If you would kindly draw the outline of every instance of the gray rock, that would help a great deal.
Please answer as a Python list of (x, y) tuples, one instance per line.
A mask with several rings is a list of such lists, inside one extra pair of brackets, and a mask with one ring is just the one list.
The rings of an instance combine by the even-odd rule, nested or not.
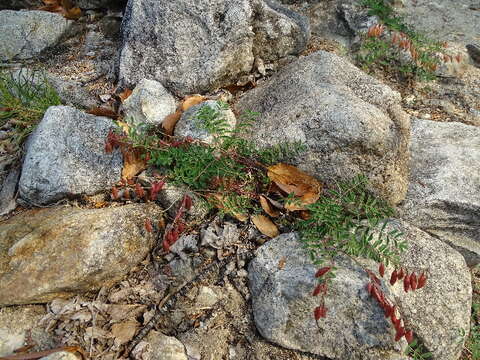
[[(365, 289), (368, 277), (358, 263), (346, 258), (336, 258), (337, 272), (325, 300), (328, 310), (326, 319), (320, 320), (318, 330), (312, 312), (320, 299), (310, 296), (315, 283), (314, 273), (316, 269), (294, 233), (281, 235), (259, 248), (249, 267), (249, 279), (255, 323), (262, 336), (282, 346), (325, 356), (332, 359), (405, 359), (401, 355), (405, 346), (405, 341), (395, 342), (393, 325), (385, 319), (383, 312), (374, 300), (369, 297)], [(458, 341), (458, 329), (464, 329), (468, 334), (471, 299), (470, 273), (463, 258), (458, 252), (422, 231), (399, 221), (394, 221), (389, 228), (403, 231), (410, 248), (401, 256), (401, 265), (411, 271), (419, 272), (425, 270), (428, 275), (427, 285), (419, 291), (404, 293), (401, 281), (392, 287), (388, 282), (392, 269), (388, 269), (381, 286), (387, 298), (396, 303), (406, 327), (412, 330), (434, 355), (434, 359), (456, 360), (464, 344)], [(376, 272), (377, 267), (373, 262), (357, 259), (365, 266)], [(287, 259), (282, 269), (278, 264), (281, 258)]]
[(120, 9), (124, 7), (127, 2), (127, 0), (74, 0), (75, 4), (79, 7), (83, 9), (94, 9), (107, 8), (111, 9), (112, 8), (116, 9), (116, 8)]
[(405, 21), (413, 26), (416, 30), (421, 31), (440, 41), (452, 41), (461, 43), (464, 45), (476, 41), (480, 32), (480, 11), (478, 11), (478, 0), (465, 0), (460, 3), (454, 0), (421, 1), (409, 0), (404, 0), (404, 7), (398, 9), (401, 15), (405, 17)]
[(135, 360), (188, 360), (186, 353), (185, 347), (177, 338), (167, 336), (159, 332), (152, 330), (148, 334), (144, 341), (141, 342), (133, 349), (132, 354)]
[(403, 218), (425, 231), (438, 237), (461, 252), (470, 266), (480, 264), (480, 128), (459, 123), (444, 123), (432, 121), (415, 119), (412, 123), (411, 150), (411, 177), (406, 199), (400, 209)]
[(7, 214), (16, 208), (16, 200), (15, 196), (18, 182), (20, 175), (20, 168), (16, 167), (10, 171), (6, 178), (2, 184), (0, 191), (0, 216)]
[(370, 27), (375, 25), (379, 23), (378, 17), (369, 15), (369, 11), (361, 5), (361, 3), (355, 0), (345, 0), (347, 1), (342, 1), (337, 4), (337, 12), (339, 16), (344, 22), (348, 27), (352, 35), (358, 35), (361, 33), (365, 33)]
[[(419, 274), (425, 269), (428, 276), (427, 283), (423, 289), (413, 292), (403, 293), (402, 284), (393, 287), (392, 291), (403, 316), (408, 326), (433, 355), (433, 359), (450, 360), (455, 360), (459, 358), (462, 351), (465, 339), (459, 337), (460, 330), (464, 330), (468, 334), (470, 327), (470, 319), (472, 296), (471, 277), (470, 272), (461, 254), (453, 249), (445, 243), (402, 221), (396, 221), (387, 226), (388, 230), (395, 229), (404, 233), (403, 238), (409, 243), (409, 248), (401, 257), (401, 264), (409, 270)], [(385, 278), (390, 279), (391, 272), (387, 271)]]
[[(314, 276), (316, 269), (294, 233), (281, 235), (271, 240), (257, 250), (256, 256), (249, 265), (249, 285), (252, 297), (252, 304), (255, 324), (261, 335), (268, 340), (284, 347), (342, 360), (353, 359), (365, 360), (394, 359), (403, 351), (406, 345), (406, 341), (394, 342), (394, 328), (385, 318), (383, 311), (369, 296), (365, 289), (368, 279), (364, 270), (351, 260), (342, 259), (336, 272), (336, 277), (325, 300), (328, 310), (327, 317), (316, 324), (313, 315), (314, 308), (319, 305), (319, 299), (310, 295), (316, 284)], [(279, 262), (285, 256), (285, 266), (281, 269)]]
[(320, 51), (287, 65), (265, 83), (246, 93), (239, 101), (236, 107), (239, 112), (250, 110), (260, 113), (260, 119), (255, 123), (249, 136), (258, 146), (264, 147), (296, 141), (302, 142), (309, 147), (308, 151), (297, 158), (295, 162), (299, 167), (327, 183), (350, 179), (357, 174), (361, 173), (367, 176), (374, 192), (392, 203), (397, 203), (404, 199), (407, 187), (409, 149), (408, 151), (410, 121), (408, 116), (401, 108), (399, 94), (341, 58), (331, 53)]
[(44, 11), (22, 11), (4, 10), (0, 12), (0, 61), (8, 61), (18, 59), (26, 59), (31, 58), (48, 48), (58, 44), (60, 40), (68, 36), (72, 27), (73, 21), (69, 20), (58, 14)]
[(3, 0), (0, 4), (0, 10), (17, 10), (21, 9), (38, 7), (43, 5), (43, 2), (40, 0)]
[(239, 240), (240, 236), (240, 231), (237, 226), (238, 225), (228, 222), (223, 222), (221, 227), (217, 222), (218, 221), (213, 221), (209, 226), (201, 230), (201, 245), (203, 246), (207, 245), (212, 247), (216, 249), (222, 249), (233, 245)]
[(154, 243), (154, 236), (144, 230), (144, 219), (160, 216), (162, 209), (152, 204), (132, 204), (127, 206), (99, 209), (82, 209), (70, 207), (62, 207), (28, 211), (13, 217), (0, 225), (0, 306), (5, 305), (47, 302), (57, 297), (66, 297), (76, 293), (95, 290), (103, 286), (109, 286), (122, 278), (147, 255)]
[(56, 346), (52, 336), (37, 325), (46, 313), (45, 307), (38, 305), (31, 305), (29, 306), (13, 306), (0, 308), (0, 357), (11, 355), (18, 349), (26, 345), (30, 337), (36, 345), (31, 351), (41, 350), (45, 348), (52, 348)]
[(174, 97), (162, 86), (162, 84), (154, 80), (142, 79), (137, 85), (130, 96), (125, 101), (123, 105), (125, 116), (133, 118), (134, 123), (138, 123), (142, 122), (157, 125), (161, 124), (165, 117), (175, 112), (176, 110), (176, 105)]
[(64, 106), (55, 106), (48, 109), (43, 118), (27, 142), (26, 153), (19, 185), (20, 197), (29, 203), (36, 204), (46, 204), (60, 199), (64, 197), (82, 194), (93, 194), (110, 187), (120, 179), (122, 164), (122, 158), (118, 149), (108, 155), (105, 151), (105, 140), (108, 132), (115, 126), (110, 119), (87, 114), (73, 108)]
[(214, 140), (214, 136), (201, 127), (201, 121), (197, 117), (198, 112), (203, 108), (207, 106), (209, 107), (218, 114), (217, 120), (221, 119), (225, 121), (225, 130), (231, 131), (235, 128), (237, 121), (233, 112), (229, 109), (222, 109), (221, 105), (216, 101), (212, 100), (209, 100), (197, 105), (193, 106), (183, 113), (176, 125), (174, 134), (181, 137), (185, 137), (189, 136), (207, 143), (212, 143)]
[(179, 255), (182, 259), (186, 259), (188, 255), (184, 252), (195, 252), (199, 250), (197, 245), (198, 239), (198, 235), (192, 234), (188, 235), (183, 235), (170, 247), (170, 251), (175, 254)]
[(203, 286), (202, 285), (199, 289), (198, 294), (195, 301), (198, 308), (212, 307), (213, 306), (219, 301), (219, 297), (215, 292), (214, 290), (209, 287)]
[[(232, 82), (242, 75), (249, 73), (252, 68), (255, 56), (265, 55), (273, 59), (284, 54), (297, 53), (304, 45), (309, 34), (305, 33), (307, 20), (273, 3), (268, 2), (244, 0), (227, 1), (223, 0), (201, 0), (193, 4), (185, 0), (170, 2), (161, 2), (153, 0), (129, 0), (122, 25), (122, 46), (120, 52), (118, 75), (121, 84), (131, 87), (144, 78), (156, 79), (177, 95), (204, 92)], [(257, 21), (260, 17), (266, 24)]]

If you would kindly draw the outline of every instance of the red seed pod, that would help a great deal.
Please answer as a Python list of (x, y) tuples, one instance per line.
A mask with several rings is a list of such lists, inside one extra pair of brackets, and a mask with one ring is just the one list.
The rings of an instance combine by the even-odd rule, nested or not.
[(392, 315), (392, 313), (394, 310), (393, 306), (389, 305), (390, 304), (385, 304), (385, 316), (386, 318), (390, 318)]
[(390, 283), (392, 286), (396, 283), (397, 279), (397, 272), (398, 271), (394, 270), (391, 275), (390, 282)]
[(399, 318), (397, 318), (393, 324), (397, 332), (401, 327), (401, 319)]
[(113, 200), (117, 200), (119, 198), (119, 194), (118, 189), (114, 186), (113, 188), (112, 186), (111, 196)]
[(192, 205), (192, 200), (190, 196), (189, 195), (185, 195), (183, 201), (183, 205), (187, 211), (191, 209)]
[(150, 219), (146, 218), (148, 219), (145, 219), (145, 227), (146, 231), (150, 233), (153, 232), (153, 227)]
[(124, 199), (129, 200), (131, 198), (130, 194), (130, 190), (127, 188), (125, 188), (123, 194)]
[(422, 272), (422, 273), (419, 278), (420, 279), (418, 279), (417, 290), (425, 286), (427, 278), (425, 274), (425, 273)]
[(370, 282), (369, 282), (366, 287), (367, 291), (371, 297), (373, 294), (373, 284)]
[(326, 274), (326, 273), (330, 271), (331, 267), (325, 267), (318, 269), (318, 270), (315, 275), (316, 278), (321, 277)]
[(398, 329), (395, 337), (395, 341), (399, 341), (405, 334), (405, 329), (402, 327)]
[(397, 273), (397, 280), (401, 280), (404, 276), (405, 275), (404, 272), (403, 268), (400, 268), (399, 272), (398, 270)]
[(385, 302), (383, 293), (375, 286), (373, 288), (373, 294), (374, 298), (378, 301), (380, 305), (383, 305)]
[(404, 278), (404, 291), (407, 292), (409, 291), (410, 285), (410, 277), (407, 272)]
[(132, 178), (128, 178), (127, 180), (127, 184), (130, 185), (134, 185), (134, 180)]
[(151, 158), (150, 151), (149, 153), (148, 151), (145, 155), (144, 161), (145, 160), (147, 163)]
[(169, 242), (165, 239), (164, 241), (163, 239), (162, 246), (164, 251), (169, 252), (170, 250), (170, 246)]
[(383, 277), (385, 272), (385, 266), (382, 262), (379, 266), (379, 273), (381, 277)]
[(392, 306), (391, 316), (391, 320), (394, 325), (398, 320), (396, 317), (396, 311), (395, 313), (396, 306)]
[(111, 153), (113, 151), (113, 147), (110, 141), (107, 141), (105, 144), (105, 152), (107, 153)]
[(185, 225), (183, 222), (179, 222), (176, 228), (179, 233), (182, 233), (185, 229), (186, 226)]
[(145, 192), (143, 188), (139, 183), (136, 183), (135, 186), (135, 192), (137, 196), (137, 197), (142, 198), (145, 196)]
[(319, 320), (321, 318), (325, 318), (326, 316), (327, 308), (323, 305), (315, 308), (314, 312), (315, 320)]
[(408, 343), (410, 344), (413, 340), (413, 331), (411, 330), (409, 330), (405, 332), (405, 335), (404, 335), (407, 342)]
[(320, 294), (321, 292), (322, 294), (322, 286), (325, 284), (318, 284), (315, 288), (312, 294), (312, 296), (316, 296)]
[(410, 276), (410, 286), (412, 291), (415, 291), (417, 288), (417, 278), (415, 273), (412, 273)]

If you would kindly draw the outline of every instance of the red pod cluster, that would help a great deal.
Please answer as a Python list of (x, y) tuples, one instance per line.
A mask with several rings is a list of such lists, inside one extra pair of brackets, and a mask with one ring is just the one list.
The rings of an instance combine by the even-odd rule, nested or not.
[(146, 219), (145, 220), (145, 227), (146, 231), (150, 233), (153, 232), (153, 227), (150, 219), (148, 218)]
[(318, 269), (315, 275), (316, 278), (322, 277), (324, 275), (328, 272), (330, 271), (331, 267), (324, 267), (319, 269)]
[(314, 313), (315, 320), (319, 320), (320, 318), (324, 318), (326, 317), (327, 309), (324, 304), (315, 308)]
[(135, 192), (138, 198), (143, 198), (145, 196), (145, 192), (142, 186), (138, 183), (136, 183), (135, 186)]
[(312, 296), (316, 296), (320, 294), (326, 294), (327, 290), (327, 284), (325, 283), (321, 283), (316, 286), (312, 294)]
[(385, 266), (382, 262), (379, 266), (379, 273), (381, 277), (383, 277), (385, 272)]

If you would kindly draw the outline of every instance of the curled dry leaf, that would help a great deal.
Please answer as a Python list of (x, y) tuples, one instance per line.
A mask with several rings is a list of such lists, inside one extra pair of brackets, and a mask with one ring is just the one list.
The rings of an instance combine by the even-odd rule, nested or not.
[(97, 116), (101, 116), (108, 117), (114, 119), (114, 120), (118, 118), (118, 114), (114, 111), (112, 109), (101, 107), (93, 107), (86, 111), (89, 115), (90, 114)]
[(280, 213), (278, 210), (277, 210), (272, 206), (267, 198), (261, 195), (260, 196), (260, 203), (262, 207), (262, 208), (266, 213), (272, 217), (278, 217)]
[(182, 111), (185, 111), (189, 109), (189, 108), (207, 100), (208, 99), (200, 95), (192, 95), (190, 96), (186, 96), (183, 101), (181, 108)]
[(289, 164), (279, 163), (268, 168), (267, 175), (280, 189), (288, 194), (293, 194), (299, 198), (299, 202), (291, 202), (284, 207), (291, 211), (300, 210), (306, 210), (305, 206), (316, 202), (320, 196), (322, 185), (318, 180), (295, 167)]
[(122, 103), (132, 94), (132, 90), (128, 88), (126, 88), (126, 89), (118, 94), (118, 96), (120, 99)]
[(177, 110), (176, 112), (165, 117), (163, 121), (162, 122), (162, 126), (164, 130), (165, 134), (172, 136), (176, 124), (180, 118), (182, 114), (182, 110)]
[(270, 219), (263, 215), (255, 215), (251, 217), (252, 221), (261, 233), (271, 238), (273, 238), (279, 235), (279, 231), (277, 227)]
[(142, 171), (147, 168), (147, 161), (142, 158), (141, 152), (137, 151), (129, 151), (127, 150), (123, 152), (124, 164), (122, 171), (122, 179), (130, 179), (135, 176)]

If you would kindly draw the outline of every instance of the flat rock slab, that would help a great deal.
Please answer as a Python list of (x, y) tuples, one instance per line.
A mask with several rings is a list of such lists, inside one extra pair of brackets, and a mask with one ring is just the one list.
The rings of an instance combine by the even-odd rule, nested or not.
[(93, 194), (111, 187), (115, 183), (120, 180), (122, 165), (122, 156), (118, 150), (111, 153), (105, 153), (105, 142), (108, 132), (115, 127), (111, 119), (88, 114), (70, 107), (62, 106), (55, 106), (49, 108), (41, 121), (27, 142), (25, 158), (19, 184), (20, 197), (25, 201), (32, 204), (47, 204), (68, 196), (72, 196), (84, 194)]
[(254, 111), (260, 114), (248, 137), (259, 146), (263, 147), (290, 142), (301, 142), (308, 146), (308, 150), (293, 160), (301, 169), (327, 183), (332, 183), (342, 180), (348, 180), (359, 174), (364, 174), (370, 180), (372, 191), (392, 203), (397, 203), (404, 199), (408, 184), (409, 136), (410, 121), (408, 116), (401, 108), (399, 94), (377, 80), (367, 75), (345, 60), (332, 53), (321, 51), (304, 57), (285, 67), (261, 85), (248, 92), (241, 98), (236, 106), (238, 112)]
[(459, 123), (443, 123), (432, 121), (415, 119), (412, 123), (411, 148), (411, 157), (410, 161), (411, 171), (410, 182), (406, 199), (400, 208), (401, 217), (427, 232), (435, 235), (461, 252), (469, 265), (473, 266), (480, 263), (480, 128)]
[[(386, 321), (383, 311), (368, 294), (365, 288), (369, 276), (354, 260), (346, 258), (336, 258), (336, 276), (329, 288), (325, 301), (328, 310), (326, 318), (319, 321), (317, 326), (313, 317), (313, 309), (319, 305), (319, 298), (311, 295), (316, 284), (315, 275), (316, 269), (294, 232), (274, 238), (258, 249), (249, 267), (249, 284), (252, 297), (254, 320), (258, 330), (266, 339), (284, 347), (341, 360), (356, 359), (360, 360), (401, 359), (406, 343), (404, 339), (399, 342), (394, 342), (395, 330), (390, 321)], [(410, 246), (401, 259), (401, 265), (412, 271), (426, 271), (428, 275), (427, 286), (415, 292), (404, 293), (400, 281), (394, 287), (389, 284), (390, 275), (393, 268), (388, 269), (387, 274), (380, 282), (386, 297), (396, 303), (406, 327), (413, 330), (416, 335), (439, 360), (457, 360), (463, 346), (458, 340), (458, 330), (463, 329), (468, 332), (469, 326), (471, 299), (471, 284), (470, 273), (462, 256), (455, 250), (424, 232), (401, 221), (393, 221), (389, 226), (389, 230), (396, 229), (402, 231)], [(372, 262), (358, 259), (363, 266), (377, 272), (378, 265)]]
[(58, 44), (61, 39), (69, 35), (73, 22), (58, 14), (44, 11), (24, 11), (4, 10), (0, 12), (0, 61), (6, 61), (32, 58), (48, 48)]
[(153, 223), (161, 213), (161, 209), (154, 204), (133, 204), (124, 206), (100, 209), (82, 209), (70, 207), (62, 207), (28, 211), (12, 218), (0, 225), (0, 306), (5, 305), (47, 302), (57, 297), (64, 297), (110, 285), (124, 276), (147, 255), (154, 243), (154, 236), (144, 230), (145, 218), (151, 218)]

